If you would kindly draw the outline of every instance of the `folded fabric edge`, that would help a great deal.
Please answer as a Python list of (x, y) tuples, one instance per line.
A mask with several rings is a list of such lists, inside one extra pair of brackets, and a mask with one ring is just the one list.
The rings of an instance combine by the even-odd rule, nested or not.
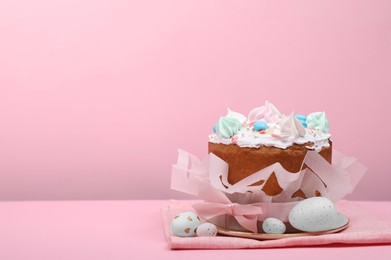
[(160, 211), (162, 219), (163, 229), (164, 235), (166, 239), (168, 245), (171, 250), (172, 248), (172, 243), (171, 239), (168, 225), (169, 221), (168, 217), (169, 213), (169, 206), (162, 206), (160, 209)]

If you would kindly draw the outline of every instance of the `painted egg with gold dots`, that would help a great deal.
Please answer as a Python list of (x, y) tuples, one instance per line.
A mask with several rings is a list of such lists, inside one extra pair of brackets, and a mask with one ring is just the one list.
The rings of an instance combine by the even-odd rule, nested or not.
[(200, 219), (195, 213), (191, 212), (184, 212), (177, 214), (174, 218), (171, 223), (171, 229), (172, 233), (176, 236), (183, 237), (191, 237), (196, 236), (196, 230), (197, 228), (201, 223)]

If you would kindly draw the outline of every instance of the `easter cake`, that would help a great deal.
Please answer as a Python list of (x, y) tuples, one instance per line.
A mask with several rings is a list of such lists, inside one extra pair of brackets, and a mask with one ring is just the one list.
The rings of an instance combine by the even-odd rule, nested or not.
[[(282, 114), (272, 103), (266, 101), (264, 105), (251, 110), (247, 117), (239, 113), (234, 112), (229, 109), (227, 115), (220, 118), (213, 128), (214, 132), (209, 137), (208, 148), (208, 152), (214, 154), (223, 160), (228, 164), (228, 182), (233, 185), (244, 179), (254, 173), (278, 162), (287, 171), (293, 174), (298, 172), (308, 166), (303, 165), (303, 161), (308, 151), (317, 151), (330, 165), (332, 158), (332, 143), (330, 138), (328, 121), (325, 112), (317, 112), (306, 115), (296, 115), (293, 113), (286, 115)], [(267, 196), (278, 196), (283, 190), (277, 177), (273, 172), (267, 180), (260, 180), (253, 185), (260, 185), (264, 183), (262, 190)], [(302, 190), (298, 189), (291, 194), (291, 197), (304, 198), (318, 196), (322, 195), (315, 189), (306, 195)]]
[[(208, 155), (202, 160), (184, 150), (178, 150), (178, 162), (172, 166), (171, 183), (172, 189), (199, 197), (202, 201), (192, 205), (198, 216), (203, 220), (216, 225), (221, 230), (258, 233), (294, 233), (298, 231), (312, 232), (336, 228), (346, 227), (347, 218), (337, 214), (332, 205), (352, 191), (367, 169), (353, 157), (345, 156), (333, 149), (329, 129), (329, 124), (325, 112), (316, 112), (305, 115), (291, 113), (283, 114), (269, 101), (262, 106), (252, 109), (247, 116), (230, 110), (218, 120), (209, 136)], [(307, 216), (298, 216), (304, 212), (314, 212), (319, 213), (315, 218), (320, 220), (309, 222)], [(320, 230), (307, 227), (309, 223), (316, 223), (316, 228), (321, 227), (323, 222), (336, 224), (323, 226)], [(329, 221), (323, 221), (325, 216), (335, 216)], [(326, 214), (323, 209), (334, 210)]]

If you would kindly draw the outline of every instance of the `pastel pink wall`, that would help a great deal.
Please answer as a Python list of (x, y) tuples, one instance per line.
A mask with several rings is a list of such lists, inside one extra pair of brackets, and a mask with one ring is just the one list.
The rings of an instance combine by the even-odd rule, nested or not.
[(75, 0), (52, 1), (46, 0), (1, 0), (0, 5), (0, 199), (121, 199), (144, 198), (185, 198), (179, 193), (169, 190), (170, 168), (176, 160), (176, 148), (183, 148), (201, 157), (207, 154), (207, 137), (219, 116), (225, 114), (227, 106), (245, 114), (268, 99), (284, 112), (308, 113), (320, 110), (326, 111), (330, 120), (335, 150), (358, 157), (370, 169), (350, 199), (391, 199), (390, 140), (391, 132), (389, 90), (391, 83), (391, 1), (181, 1)]

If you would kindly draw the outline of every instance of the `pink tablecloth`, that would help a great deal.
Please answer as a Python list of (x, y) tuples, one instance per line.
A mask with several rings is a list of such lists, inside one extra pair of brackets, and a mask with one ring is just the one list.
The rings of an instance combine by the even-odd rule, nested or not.
[(183, 238), (172, 235), (170, 228), (170, 223), (174, 216), (179, 213), (185, 211), (194, 211), (191, 206), (195, 201), (178, 201), (172, 200), (167, 207), (162, 207), (161, 211), (166, 238), (170, 248), (175, 249), (225, 249), (248, 248), (265, 248), (280, 247), (307, 246), (331, 244), (341, 243), (346, 245), (369, 244), (391, 244), (391, 222), (383, 221), (355, 203), (350, 201), (341, 201), (337, 203), (337, 207), (338, 211), (347, 216), (350, 220), (349, 228), (339, 233), (329, 234), (317, 236), (311, 236), (293, 237), (275, 240), (266, 240), (262, 241), (258, 240), (233, 237), (218, 236), (216, 237), (199, 237)]
[[(143, 259), (197, 260), (210, 259), (236, 260), (240, 259), (253, 260), (266, 259), (270, 260), (293, 259), (307, 260), (360, 259), (390, 260), (391, 250), (391, 244), (386, 245), (382, 244), (374, 245), (357, 244), (357, 246), (333, 245), (305, 247), (296, 247), (274, 248), (266, 250), (243, 249), (237, 250), (169, 250), (163, 230), (161, 220), (161, 207), (166, 207), (171, 203), (167, 200), (135, 200), (131, 201), (0, 201), (0, 260), (7, 260), (46, 259), (67, 260), (71, 259), (90, 260), (126, 260), (138, 258)], [(391, 221), (391, 201), (356, 201), (354, 204), (366, 209), (386, 221)]]

